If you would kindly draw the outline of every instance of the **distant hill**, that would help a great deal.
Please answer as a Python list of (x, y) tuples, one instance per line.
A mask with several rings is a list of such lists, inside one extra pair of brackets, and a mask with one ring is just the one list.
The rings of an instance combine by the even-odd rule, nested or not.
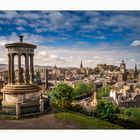
[(7, 69), (8, 67), (8, 65), (6, 64), (0, 64), (0, 70)]
[[(34, 65), (35, 69), (38, 69), (43, 68), (41, 69), (45, 68), (52, 69), (54, 67), (50, 66), (46, 66)], [(8, 64), (0, 64), (0, 70), (8, 69)], [(17, 69), (17, 65), (15, 65), (15, 69)], [(20, 66), (23, 67), (24, 67), (24, 65)]]

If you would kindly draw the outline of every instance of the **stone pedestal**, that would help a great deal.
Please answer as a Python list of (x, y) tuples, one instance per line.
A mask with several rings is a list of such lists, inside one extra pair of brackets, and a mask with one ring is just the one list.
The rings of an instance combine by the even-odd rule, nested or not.
[(16, 119), (20, 119), (21, 117), (21, 105), (22, 104), (18, 103), (16, 105)]
[(44, 99), (40, 99), (40, 113), (43, 114), (45, 109), (44, 106)]
[[(3, 109), (6, 113), (13, 114), (17, 115), (16, 116), (16, 118), (20, 118), (20, 114), (22, 114), (22, 106), (26, 106), (27, 109), (30, 105), (32, 109), (33, 108), (37, 106), (38, 105), (39, 107), (40, 94), (39, 92), (40, 88), (36, 85), (17, 85), (9, 84), (2, 89), (3, 95), (3, 99), (2, 103)], [(27, 112), (31, 112), (29, 111), (31, 110), (27, 111)]]

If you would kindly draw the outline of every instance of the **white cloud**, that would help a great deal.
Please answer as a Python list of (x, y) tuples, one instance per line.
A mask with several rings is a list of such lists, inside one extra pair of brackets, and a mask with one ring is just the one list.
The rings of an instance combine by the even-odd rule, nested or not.
[(103, 47), (97, 48), (76, 48), (60, 47), (42, 46), (38, 46), (36, 50), (35, 51), (36, 53), (35, 58), (35, 62), (36, 64), (45, 65), (49, 65), (53, 66), (56, 64), (57, 66), (64, 67), (68, 66), (73, 67), (73, 66), (78, 67), (79, 67), (81, 60), (86, 68), (87, 66), (91, 67), (95, 67), (97, 64), (102, 63), (110, 64), (119, 65), (123, 58), (124, 62), (125, 61), (128, 68), (133, 68), (133, 66), (132, 62), (135, 62), (140, 68), (139, 58), (140, 60), (139, 52), (134, 51), (130, 50), (110, 50)]
[(21, 26), (15, 28), (19, 31), (25, 31), (25, 28)]
[(5, 58), (0, 58), (0, 62), (2, 63), (5, 62)]
[(50, 12), (49, 17), (50, 22), (54, 25), (57, 26), (62, 26), (65, 22), (66, 21), (65, 18), (61, 12)]
[(134, 40), (131, 44), (131, 46), (137, 47), (140, 46), (140, 40)]
[(5, 18), (9, 19), (18, 18), (19, 16), (19, 14), (15, 11), (2, 11), (4, 12), (0, 14), (0, 18)]
[(42, 15), (38, 12), (23, 12), (22, 15), (23, 18), (30, 19), (38, 19), (42, 17)]
[(28, 24), (27, 20), (23, 19), (16, 19), (14, 22), (14, 24), (21, 25), (21, 26), (26, 25)]

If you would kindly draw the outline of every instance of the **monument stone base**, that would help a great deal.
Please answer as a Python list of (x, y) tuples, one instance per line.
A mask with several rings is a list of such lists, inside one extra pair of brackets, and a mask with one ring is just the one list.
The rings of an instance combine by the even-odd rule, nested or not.
[[(20, 111), (21, 115), (33, 113), (41, 111), (39, 110), (40, 106), (39, 102), (40, 98), (40, 94), (39, 92), (40, 88), (36, 85), (32, 84), (27, 84), (29, 85), (24, 84), (20, 85), (9, 84), (2, 89), (3, 95), (2, 107), (4, 112), (7, 114), (16, 115), (18, 111), (19, 113)], [(17, 110), (17, 103), (19, 106), (18, 105), (19, 110)]]

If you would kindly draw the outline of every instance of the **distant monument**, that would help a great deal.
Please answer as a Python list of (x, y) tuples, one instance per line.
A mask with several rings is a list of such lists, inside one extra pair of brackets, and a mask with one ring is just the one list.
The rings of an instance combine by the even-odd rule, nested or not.
[[(23, 36), (19, 36), (20, 40), (20, 42), (13, 43), (9, 44), (6, 44), (5, 46), (8, 50), (8, 84), (2, 89), (3, 95), (2, 107), (3, 107), (6, 112), (15, 112), (19, 111), (20, 113), (21, 114), (25, 112), (31, 113), (30, 112), (31, 109), (33, 113), (39, 109), (39, 105), (40, 93), (39, 95), (40, 88), (36, 85), (34, 83), (34, 60), (33, 62), (34, 54), (34, 50), (37, 46), (32, 44), (24, 43), (23, 40)], [(14, 60), (15, 56), (19, 57), (18, 58), (18, 68), (17, 83), (15, 79)], [(23, 76), (23, 71), (21, 67), (21, 56), (24, 56), (25, 60), (25, 64), (24, 77)], [(15, 106), (20, 105), (21, 110), (17, 110), (18, 107)], [(22, 113), (22, 108), (24, 108), (23, 111)]]

